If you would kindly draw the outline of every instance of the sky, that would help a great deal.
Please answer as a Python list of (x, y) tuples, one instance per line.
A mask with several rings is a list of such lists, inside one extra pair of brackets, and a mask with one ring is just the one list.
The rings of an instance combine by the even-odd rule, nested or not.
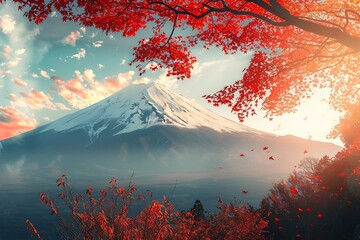
[[(198, 102), (216, 113), (237, 121), (237, 117), (226, 107), (212, 107), (201, 97), (205, 94), (213, 93), (241, 78), (243, 73), (243, 69), (247, 67), (251, 58), (250, 54), (225, 55), (221, 50), (214, 48), (207, 50), (200, 48), (195, 48), (193, 53), (198, 59), (190, 79), (181, 81), (167, 77), (164, 71), (148, 72), (140, 77), (134, 66), (128, 64), (132, 59), (132, 49), (141, 37), (146, 37), (146, 30), (140, 33), (138, 37), (132, 38), (123, 38), (120, 33), (111, 33), (107, 35), (96, 29), (83, 27), (75, 23), (64, 23), (55, 11), (45, 22), (39, 25), (31, 23), (18, 11), (13, 3), (8, 2), (0, 6), (0, 140), (28, 131), (95, 103), (129, 85), (159, 81), (185, 96)], [(296, 113), (286, 114), (275, 118), (271, 121), (264, 118), (265, 112), (259, 111), (257, 116), (246, 119), (244, 124), (257, 129), (281, 135), (294, 135), (308, 139), (323, 141), (330, 141), (342, 146), (340, 139), (326, 139), (327, 135), (338, 121), (340, 114), (330, 109), (327, 102), (328, 90), (317, 90), (312, 99), (306, 101), (298, 108)]]

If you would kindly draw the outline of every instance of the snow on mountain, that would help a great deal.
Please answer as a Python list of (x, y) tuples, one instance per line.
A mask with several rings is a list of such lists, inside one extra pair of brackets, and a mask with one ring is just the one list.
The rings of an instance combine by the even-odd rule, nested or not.
[(142, 84), (130, 86), (95, 104), (77, 112), (69, 115), (45, 126), (41, 131), (44, 132), (52, 130), (57, 132), (64, 131), (73, 131), (79, 129), (87, 129), (90, 139), (95, 140), (105, 129), (111, 129), (114, 135), (126, 133), (156, 125), (170, 125), (178, 127), (192, 128), (207, 127), (220, 132), (261, 132), (254, 129), (240, 125), (240, 124), (220, 116), (158, 83), (152, 83), (150, 84)]

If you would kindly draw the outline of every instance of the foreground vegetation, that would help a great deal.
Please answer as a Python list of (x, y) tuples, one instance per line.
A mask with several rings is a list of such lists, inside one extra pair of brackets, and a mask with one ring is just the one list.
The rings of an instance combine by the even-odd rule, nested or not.
[[(56, 182), (61, 189), (59, 197), (68, 209), (62, 209), (46, 194), (40, 194), (42, 202), (51, 209), (51, 214), (58, 217), (58, 232), (61, 239), (238, 239), (264, 239), (263, 234), (268, 224), (259, 211), (247, 206), (237, 206), (233, 204), (224, 204), (219, 199), (219, 212), (208, 216), (204, 218), (202, 206), (195, 205), (191, 211), (179, 213), (165, 195), (161, 203), (152, 199), (152, 192), (148, 191), (146, 195), (141, 193), (136, 195), (137, 188), (130, 182), (127, 187), (117, 187), (115, 177), (109, 183), (109, 187), (102, 190), (98, 199), (93, 196), (93, 188), (86, 189), (86, 196), (74, 193), (68, 183), (66, 175), (62, 175)], [(131, 208), (135, 201), (144, 201), (145, 208), (134, 217), (129, 216)], [(32, 223), (27, 220), (28, 228), (36, 238), (43, 239)]]
[[(352, 239), (356, 226), (360, 224), (360, 158), (356, 155), (350, 155), (343, 151), (333, 158), (326, 156), (318, 160), (310, 158), (303, 160), (298, 171), (291, 173), (287, 179), (275, 183), (270, 191), (262, 201), (261, 208), (256, 210), (250, 206), (246, 205), (226, 204), (219, 199), (219, 212), (204, 216), (204, 209), (195, 207), (187, 212), (178, 212), (171, 202), (164, 196), (161, 202), (153, 200), (151, 191), (137, 194), (136, 186), (130, 181), (127, 187), (118, 187), (115, 177), (109, 181), (109, 186), (101, 191), (98, 197), (94, 197), (92, 188), (87, 189), (84, 195), (75, 193), (68, 183), (67, 176), (63, 175), (57, 180), (57, 184), (60, 189), (59, 195), (54, 200), (46, 194), (40, 194), (41, 201), (51, 209), (51, 214), (58, 218), (57, 226), (60, 239), (338, 239)], [(132, 218), (131, 209), (135, 202), (142, 202), (144, 208)], [(27, 220), (28, 228), (37, 239), (43, 239), (32, 223)]]

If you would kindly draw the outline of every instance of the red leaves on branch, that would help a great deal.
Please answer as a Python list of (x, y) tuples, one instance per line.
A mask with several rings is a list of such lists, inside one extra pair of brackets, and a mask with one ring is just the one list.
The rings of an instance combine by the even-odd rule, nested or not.
[(31, 233), (31, 236), (41, 240), (42, 239), (40, 235), (37, 230), (33, 224), (30, 220), (26, 220), (25, 222), (27, 225), (27, 231), (28, 229)]
[(358, 17), (360, 6), (356, 1), (325, 1), (305, 0), (301, 2), (293, 0), (261, 1), (234, 0), (224, 1), (182, 1), (178, 0), (164, 1), (95, 0), (91, 1), (59, 0), (54, 1), (36, 0), (12, 0), (25, 10), (27, 17), (37, 23), (42, 23), (53, 10), (61, 14), (64, 21), (75, 21), (85, 26), (94, 27), (107, 32), (120, 32), (126, 37), (135, 36), (139, 30), (151, 27), (151, 33), (134, 47), (134, 59), (131, 63), (141, 63), (136, 66), (141, 74), (147, 70), (166, 69), (169, 76), (176, 76), (180, 79), (189, 78), (196, 59), (191, 53), (191, 48), (200, 44), (206, 49), (214, 46), (222, 49), (225, 54), (244, 53), (253, 52), (253, 57), (242, 78), (214, 94), (204, 97), (215, 106), (224, 105), (231, 107), (233, 112), (237, 113), (240, 121), (251, 115), (255, 115), (259, 105), (267, 111), (267, 117), (293, 111), (303, 100), (311, 97), (314, 88), (332, 88), (330, 102), (335, 109), (346, 109), (348, 104), (360, 101), (357, 85), (360, 72), (358, 66), (360, 43), (360, 28)]
[(133, 64), (138, 61), (142, 62), (146, 64), (145, 66), (140, 64), (136, 66), (141, 74), (145, 73), (148, 69), (153, 71), (158, 69), (165, 68), (167, 69), (167, 76), (177, 76), (179, 79), (190, 78), (191, 72), (193, 65), (196, 61), (195, 57), (191, 56), (191, 52), (189, 51), (188, 46), (181, 36), (178, 36), (170, 39), (165, 33), (161, 32), (154, 35), (154, 36), (148, 39), (144, 39), (139, 42), (138, 46), (134, 48), (134, 53), (135, 59), (129, 63)]

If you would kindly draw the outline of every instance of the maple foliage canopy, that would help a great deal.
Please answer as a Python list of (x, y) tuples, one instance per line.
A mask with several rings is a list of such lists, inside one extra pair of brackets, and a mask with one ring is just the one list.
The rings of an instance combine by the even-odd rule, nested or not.
[(242, 78), (214, 94), (203, 96), (214, 105), (228, 105), (236, 113), (241, 121), (251, 114), (255, 114), (257, 107), (260, 106), (267, 111), (267, 117), (293, 111), (303, 98), (310, 98), (315, 88), (331, 88), (330, 102), (333, 108), (339, 110), (345, 109), (347, 104), (359, 102), (360, 82), (358, 78), (360, 71), (358, 66), (360, 45), (360, 0), (338, 1), (334, 0), (158, 0), (13, 0), (31, 21), (42, 23), (51, 12), (55, 10), (61, 14), (64, 21), (74, 21), (88, 27), (94, 27), (107, 32), (121, 32), (126, 37), (135, 36), (140, 29), (152, 28), (152, 35), (140, 41), (134, 49), (134, 59), (131, 63), (139, 63), (137, 67), (141, 74), (148, 69), (154, 70), (165, 67), (169, 76), (176, 76), (181, 79), (189, 78), (196, 59), (191, 53), (191, 48), (197, 45), (202, 45), (206, 48), (213, 46), (220, 47), (226, 55), (239, 52), (252, 53), (253, 57)]

